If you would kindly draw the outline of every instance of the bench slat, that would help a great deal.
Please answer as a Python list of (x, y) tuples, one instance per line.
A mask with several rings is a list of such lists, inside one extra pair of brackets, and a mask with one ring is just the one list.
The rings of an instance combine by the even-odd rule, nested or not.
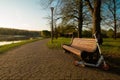
[(84, 51), (91, 52), (95, 51), (97, 46), (96, 43), (95, 39), (91, 39), (81, 38), (74, 38), (72, 42), (71, 46)]
[(82, 51), (79, 50), (70, 46), (64, 45), (62, 47), (67, 50), (79, 56), (80, 56)]

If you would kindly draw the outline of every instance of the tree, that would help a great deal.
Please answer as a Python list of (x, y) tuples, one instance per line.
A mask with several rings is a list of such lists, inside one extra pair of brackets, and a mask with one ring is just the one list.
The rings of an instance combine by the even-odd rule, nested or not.
[(107, 35), (109, 38), (113, 38), (114, 34), (113, 36), (114, 31), (111, 29), (110, 28), (107, 32)]
[(106, 20), (105, 20), (107, 24), (113, 28), (114, 30), (114, 39), (116, 39), (116, 35), (118, 26), (119, 23), (118, 23), (120, 19), (119, 15), (120, 11), (119, 12), (120, 7), (119, 3), (120, 5), (120, 0), (105, 0), (104, 3), (103, 7), (104, 5), (103, 9), (104, 7), (104, 13), (109, 13), (105, 15), (106, 14), (103, 15)]
[(84, 30), (83, 32), (83, 36), (86, 37), (91, 37), (92, 35), (92, 34), (91, 30)]
[(41, 32), (41, 36), (44, 37), (50, 37), (50, 32), (48, 30), (44, 30), (42, 31)]
[(68, 24), (75, 21), (76, 23), (77, 21), (78, 26), (77, 24), (78, 28), (78, 37), (82, 37), (82, 32), (83, 18), (82, 13), (83, 15), (82, 11), (83, 7), (83, 0), (49, 0), (49, 4), (51, 4), (55, 2), (56, 4), (55, 10), (56, 12), (55, 13), (60, 16), (58, 17), (62, 19), (62, 23), (63, 25)]
[(73, 25), (69, 24), (64, 26), (63, 25), (59, 25), (56, 29), (59, 36), (63, 36), (65, 34), (69, 34), (70, 33), (71, 34), (75, 32), (77, 32), (76, 29), (77, 28)]
[[(93, 33), (98, 32), (96, 33), (101, 33), (101, 32), (100, 29), (101, 31), (100, 26), (101, 19), (100, 12), (101, 4), (101, 0), (94, 0), (93, 5), (92, 7), (92, 2), (91, 4), (90, 0), (85, 0), (86, 4), (87, 5), (90, 12), (91, 12), (93, 25)], [(94, 7), (93, 8), (93, 6), (94, 6)]]
[(114, 7), (113, 10), (114, 24), (114, 37), (116, 40), (116, 26), (117, 28), (116, 21), (116, 0), (113, 0)]
[(64, 2), (64, 7), (61, 8), (61, 12), (63, 23), (67, 24), (75, 21), (76, 22), (78, 23), (78, 37), (82, 37), (82, 31), (83, 19), (83, 15), (82, 17), (83, 11), (82, 13), (83, 5), (83, 1), (81, 0), (70, 0), (68, 1), (64, 1), (63, 4)]
[[(92, 22), (94, 23), (92, 25), (93, 25), (93, 34), (96, 33), (96, 36), (100, 41), (102, 41), (102, 37), (101, 37), (101, 27), (100, 27), (100, 24), (101, 24), (101, 14), (100, 13), (101, 11), (100, 9), (101, 9), (101, 0), (85, 0), (87, 6), (87, 5), (90, 12), (91, 12), (91, 16), (92, 16)], [(93, 1), (93, 2), (92, 2)], [(93, 3), (93, 4), (92, 4)]]
[(83, 7), (83, 3), (82, 0), (78, 0), (78, 4), (79, 2), (78, 7), (78, 37), (82, 37), (82, 30), (83, 20), (82, 13), (83, 15), (82, 11)]

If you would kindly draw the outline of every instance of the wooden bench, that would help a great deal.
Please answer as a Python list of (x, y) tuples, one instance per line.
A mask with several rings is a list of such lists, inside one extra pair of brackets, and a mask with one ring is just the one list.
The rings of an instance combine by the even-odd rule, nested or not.
[(65, 51), (73, 53), (77, 55), (78, 56), (79, 56), (84, 60), (90, 61), (95, 57), (92, 57), (96, 55), (96, 59), (98, 57), (97, 53), (98, 51), (96, 41), (97, 40), (90, 38), (91, 39), (87, 38), (73, 38), (70, 45), (63, 44), (62, 47)]

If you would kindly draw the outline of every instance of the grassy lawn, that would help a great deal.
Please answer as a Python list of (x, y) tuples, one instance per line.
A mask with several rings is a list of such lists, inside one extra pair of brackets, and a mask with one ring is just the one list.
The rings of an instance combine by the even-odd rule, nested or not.
[(120, 49), (120, 39), (115, 40), (113, 39), (104, 39), (103, 45), (101, 46), (102, 52), (102, 53), (115, 56), (120, 56), (120, 51), (119, 53)]
[(20, 46), (25, 44), (33, 42), (38, 40), (40, 39), (34, 39), (30, 40), (22, 40), (21, 42), (9, 44), (7, 45), (0, 46), (0, 54), (1, 54), (12, 49)]
[[(110, 65), (111, 67), (112, 65), (112, 71), (116, 73), (120, 74), (119, 70), (120, 72), (120, 38), (116, 40), (109, 38), (103, 39), (104, 43), (103, 41), (103, 45), (99, 46), (101, 47), (102, 54), (104, 55), (105, 59)], [(69, 44), (71, 40), (71, 38), (57, 38), (59, 39), (54, 39), (52, 44), (50, 40), (47, 45), (48, 45), (49, 48), (54, 49), (61, 49), (61, 44)]]
[(47, 44), (47, 46), (51, 49), (61, 49), (61, 45), (64, 44), (70, 44), (71, 38), (57, 38), (59, 39), (54, 39), (52, 44), (50, 40)]

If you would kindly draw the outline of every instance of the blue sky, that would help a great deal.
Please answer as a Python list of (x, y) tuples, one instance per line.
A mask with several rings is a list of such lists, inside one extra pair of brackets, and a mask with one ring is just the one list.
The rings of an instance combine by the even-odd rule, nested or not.
[(21, 29), (30, 30), (39, 30), (37, 31), (44, 30), (50, 30), (50, 26), (48, 20), (44, 18), (48, 16), (50, 10), (45, 10), (42, 8), (40, 7), (42, 6), (40, 2), (41, 1), (43, 0), (0, 0), (0, 27), (11, 28)]

